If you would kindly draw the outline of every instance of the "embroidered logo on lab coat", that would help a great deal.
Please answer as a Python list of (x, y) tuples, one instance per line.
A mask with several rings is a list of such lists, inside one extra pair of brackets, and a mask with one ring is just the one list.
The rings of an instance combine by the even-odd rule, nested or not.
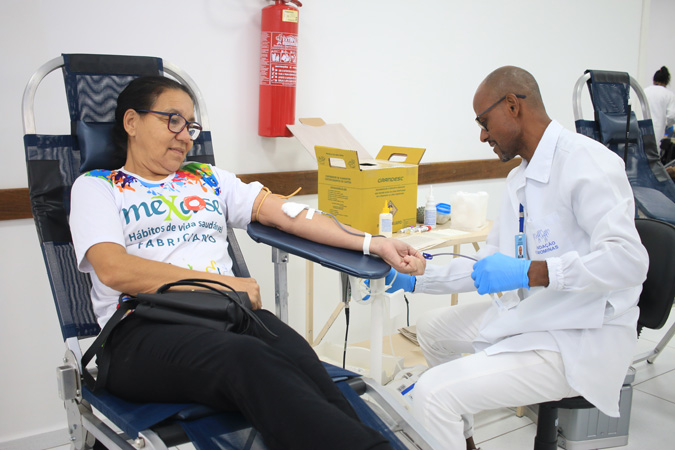
[(554, 251), (558, 249), (559, 247), (555, 240), (551, 240), (550, 237), (551, 231), (547, 228), (545, 229), (540, 229), (535, 232), (533, 237), (534, 237), (536, 243), (536, 247), (535, 252), (539, 255)]

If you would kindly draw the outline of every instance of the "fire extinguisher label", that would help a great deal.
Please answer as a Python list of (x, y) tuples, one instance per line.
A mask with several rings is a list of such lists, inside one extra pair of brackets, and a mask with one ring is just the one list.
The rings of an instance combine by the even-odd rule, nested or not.
[(275, 32), (263, 31), (261, 37), (260, 85), (296, 87), (297, 46), (297, 34), (282, 32)]
[(298, 23), (298, 11), (296, 10), (283, 10), (282, 19), (283, 22), (289, 22)]

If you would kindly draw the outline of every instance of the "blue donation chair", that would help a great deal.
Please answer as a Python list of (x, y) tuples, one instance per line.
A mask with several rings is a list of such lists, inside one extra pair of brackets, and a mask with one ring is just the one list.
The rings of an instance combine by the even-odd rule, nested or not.
[[(117, 96), (133, 78), (144, 75), (163, 75), (172, 77), (189, 88), (196, 99), (196, 119), (204, 128), (187, 159), (194, 161), (214, 163), (208, 119), (201, 94), (193, 81), (182, 70), (159, 58), (130, 56), (65, 54), (44, 64), (30, 79), (24, 93), (22, 108), (27, 169), (32, 210), (66, 348), (63, 364), (57, 370), (59, 393), (67, 413), (70, 437), (73, 449), (110, 448), (131, 450), (136, 448), (161, 449), (190, 442), (198, 449), (266, 449), (261, 437), (240, 414), (216, 412), (200, 405), (178, 404), (141, 404), (124, 401), (103, 390), (93, 393), (82, 382), (80, 340), (96, 336), (100, 330), (93, 313), (90, 298), (91, 282), (88, 275), (78, 272), (68, 222), (71, 183), (83, 172), (93, 169), (113, 169), (121, 167), (124, 161), (115, 160), (110, 137)], [(401, 407), (393, 406), (395, 417), (380, 417), (359, 395), (369, 390), (378, 401), (395, 404), (383, 395), (378, 398), (379, 389), (357, 375), (327, 364), (327, 369), (364, 422), (384, 434), (396, 449), (417, 448), (425, 449), (440, 448)], [(36, 134), (34, 101), (38, 85), (50, 73), (60, 68), (63, 72), (72, 133), (65, 135)], [(233, 232), (228, 230), (229, 248), (235, 275), (248, 277), (249, 273)], [(383, 277), (390, 267), (374, 258), (366, 258), (375, 264), (375, 275)], [(308, 241), (294, 241), (294, 246), (301, 246)]]
[[(659, 155), (647, 98), (637, 81), (627, 73), (606, 71), (588, 70), (577, 81), (574, 88), (573, 105), (576, 128), (578, 132), (601, 142), (624, 159), (627, 173), (633, 192), (637, 209), (636, 217), (646, 217), (663, 221), (675, 225), (675, 184), (666, 171)], [(675, 324), (668, 331), (653, 350), (637, 357), (635, 363), (646, 360), (651, 364), (675, 334)], [(585, 83), (588, 87), (595, 114), (595, 121), (584, 120), (581, 105), (582, 90)], [(635, 112), (631, 111), (630, 100), (631, 87), (636, 94), (640, 104), (643, 120), (637, 120)], [(660, 329), (664, 324), (650, 328)], [(669, 265), (671, 273), (674, 265)]]
[[(602, 143), (620, 156), (625, 162), (627, 174), (632, 187), (637, 208), (636, 214), (675, 224), (675, 184), (666, 171), (660, 159), (647, 99), (641, 87), (628, 73), (607, 71), (587, 70), (583, 76), (579, 78), (574, 88), (573, 103), (575, 122), (577, 131)], [(584, 84), (587, 84), (594, 110), (594, 121), (584, 120), (580, 101)], [(630, 95), (631, 87), (636, 94), (641, 107), (643, 120), (638, 120), (635, 112), (631, 110)]]
[[(538, 404), (537, 431), (533, 450), (557, 450), (559, 442), (563, 448), (570, 450), (584, 450), (627, 445), (632, 395), (632, 383), (635, 370), (631, 367), (621, 392), (620, 407), (621, 418), (611, 418), (603, 414), (584, 398), (580, 396)], [(638, 336), (643, 328), (660, 329), (667, 320), (675, 298), (675, 279), (672, 275), (672, 269), (675, 265), (675, 226), (665, 222), (647, 218), (637, 218), (635, 223), (642, 242), (648, 253), (650, 262), (648, 271), (638, 303), (640, 311), (637, 328)], [(634, 362), (648, 359), (644, 357)]]

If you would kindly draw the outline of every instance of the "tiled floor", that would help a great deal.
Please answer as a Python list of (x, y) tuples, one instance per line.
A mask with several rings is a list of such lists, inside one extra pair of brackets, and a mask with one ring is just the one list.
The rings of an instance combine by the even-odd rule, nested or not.
[[(675, 337), (659, 356), (654, 364), (640, 363), (634, 366), (637, 370), (633, 391), (629, 441), (628, 446), (618, 447), (623, 450), (644, 450), (674, 448), (672, 433), (675, 426)], [(532, 448), (536, 427), (528, 417), (517, 418), (514, 410), (505, 408), (481, 413), (475, 416), (475, 440), (482, 450), (524, 450)], [(660, 330), (644, 330), (639, 341), (639, 352), (647, 351), (653, 348), (669, 328), (675, 324), (675, 311), (672, 312), (667, 324)], [(54, 450), (67, 450), (68, 446), (54, 448)], [(193, 448), (188, 445), (180, 448), (185, 450)]]

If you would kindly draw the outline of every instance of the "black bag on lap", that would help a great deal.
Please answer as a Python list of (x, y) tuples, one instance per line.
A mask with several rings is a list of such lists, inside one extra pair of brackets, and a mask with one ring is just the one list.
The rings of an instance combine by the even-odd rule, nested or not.
[[(162, 285), (154, 294), (141, 293), (134, 297), (121, 294), (118, 308), (82, 358), (82, 374), (84, 381), (92, 391), (104, 386), (109, 362), (105, 350), (105, 343), (112, 330), (129, 314), (133, 314), (144, 319), (169, 324), (185, 324), (205, 327), (228, 332), (243, 333), (249, 330), (252, 325), (257, 325), (272, 337), (276, 337), (252, 311), (251, 303), (247, 293), (236, 291), (226, 284), (206, 279), (186, 279)], [(98, 376), (95, 380), (85, 367), (96, 354), (99, 371)], [(170, 289), (185, 286), (191, 289)]]

